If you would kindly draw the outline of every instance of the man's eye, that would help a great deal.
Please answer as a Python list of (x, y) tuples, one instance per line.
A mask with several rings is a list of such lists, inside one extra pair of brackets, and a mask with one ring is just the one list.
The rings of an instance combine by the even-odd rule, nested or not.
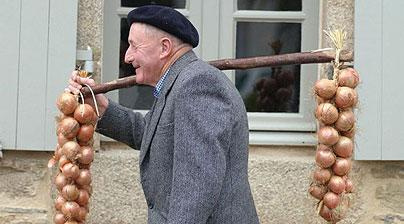
[(132, 45), (129, 45), (129, 48), (133, 50), (137, 50), (138, 47), (134, 45), (130, 44)]

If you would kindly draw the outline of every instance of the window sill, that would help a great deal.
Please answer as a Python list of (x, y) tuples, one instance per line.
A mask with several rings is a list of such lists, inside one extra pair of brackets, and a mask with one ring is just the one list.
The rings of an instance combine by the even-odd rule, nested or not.
[[(298, 146), (313, 146), (317, 144), (317, 140), (315, 134), (311, 132), (264, 132), (250, 131), (249, 140), (249, 145), (276, 145), (293, 146), (297, 145)], [(110, 141), (116, 141), (106, 136), (101, 135), (101, 141)]]
[(316, 136), (314, 132), (266, 132), (250, 131), (249, 140), (250, 145), (272, 145), (295, 146), (313, 146), (317, 144), (317, 140)]

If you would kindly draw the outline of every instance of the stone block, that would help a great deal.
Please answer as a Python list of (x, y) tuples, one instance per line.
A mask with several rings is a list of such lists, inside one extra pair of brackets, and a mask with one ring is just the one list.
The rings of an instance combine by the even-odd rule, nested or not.
[(401, 183), (397, 182), (388, 182), (385, 184), (376, 188), (376, 190), (375, 195), (377, 199), (379, 199), (381, 204), (392, 211), (397, 213), (401, 213), (401, 215), (404, 215), (404, 190), (402, 180)]
[(34, 197), (36, 196), (42, 181), (46, 178), (47, 172), (47, 163), (46, 159), (39, 160), (35, 158), (29, 158), (29, 156), (18, 157), (16, 153), (7, 153), (5, 157), (0, 161), (0, 175), (1, 179), (0, 184), (0, 191), (4, 196), (12, 199), (19, 198)]

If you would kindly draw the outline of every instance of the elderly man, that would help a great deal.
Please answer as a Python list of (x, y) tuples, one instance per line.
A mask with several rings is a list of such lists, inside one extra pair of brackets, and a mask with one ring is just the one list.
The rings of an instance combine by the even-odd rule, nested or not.
[[(133, 65), (136, 70), (136, 83), (154, 86), (155, 101), (150, 111), (144, 116), (109, 100), (103, 95), (96, 95), (102, 116), (98, 123), (98, 132), (122, 142), (140, 151), (140, 168), (141, 182), (148, 205), (148, 223), (191, 224), (207, 223), (212, 224), (252, 224), (259, 223), (248, 180), (248, 128), (246, 111), (242, 99), (234, 86), (222, 72), (197, 58), (192, 49), (198, 45), (199, 37), (196, 29), (184, 16), (169, 7), (155, 6), (142, 6), (128, 13), (128, 21), (131, 26), (128, 40), (130, 45), (125, 56), (125, 62)], [(77, 93), (83, 83), (94, 85), (94, 80), (80, 78), (73, 72), (69, 85), (70, 91)]]

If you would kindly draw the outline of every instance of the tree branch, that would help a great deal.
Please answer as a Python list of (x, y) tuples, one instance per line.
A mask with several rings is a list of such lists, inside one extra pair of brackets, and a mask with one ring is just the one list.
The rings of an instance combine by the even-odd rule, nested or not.
[[(221, 70), (240, 69), (247, 69), (261, 67), (272, 67), (284, 65), (302, 64), (319, 63), (328, 63), (335, 59), (335, 52), (326, 51), (328, 52), (313, 52), (315, 53), (308, 52), (304, 52), (285, 54), (269, 56), (253, 57), (249, 58), (231, 59), (226, 59), (211, 61), (208, 63), (215, 67)], [(349, 51), (341, 52), (340, 61), (343, 62), (353, 61), (353, 53)]]
[[(272, 67), (284, 65), (302, 64), (319, 63), (328, 63), (335, 59), (335, 52), (328, 51), (326, 52), (303, 52), (287, 54), (268, 56), (246, 58), (234, 59), (226, 59), (210, 61), (208, 63), (217, 68), (221, 70), (242, 69), (247, 69), (261, 67)], [(135, 75), (130, 76), (109, 82), (96, 85), (92, 88), (95, 94), (101, 93), (105, 93), (116, 89), (132, 87), (132, 86), (137, 85)], [(340, 57), (340, 62), (348, 62), (353, 61), (353, 51), (342, 51)], [(83, 87), (81, 91), (83, 95), (88, 96), (92, 94), (87, 87)]]

